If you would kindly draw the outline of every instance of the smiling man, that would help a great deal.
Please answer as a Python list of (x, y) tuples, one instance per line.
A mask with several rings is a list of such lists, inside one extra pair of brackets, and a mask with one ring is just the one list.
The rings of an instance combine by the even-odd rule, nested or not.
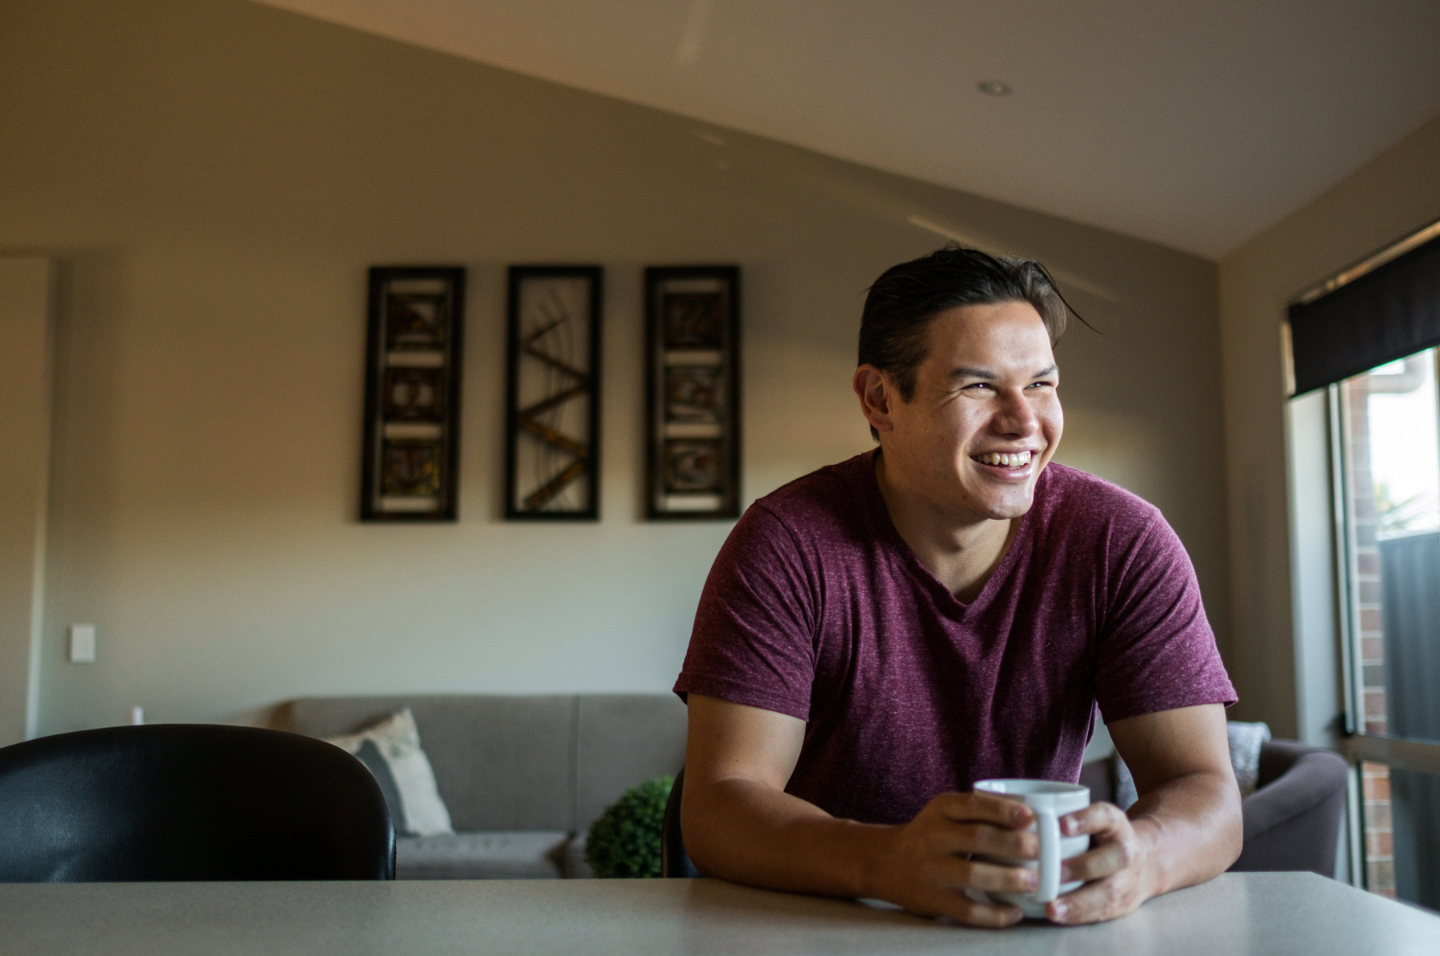
[(1080, 924), (1122, 916), (1157, 894), (1209, 879), (1233, 863), (1241, 844), (1239, 795), (1229, 762), (1223, 707), (1236, 699), (1217, 653), (1189, 557), (1157, 509), (1113, 484), (1051, 462), (1064, 430), (1053, 345), (1064, 329), (1066, 306), (1040, 264), (950, 248), (886, 271), (865, 301), (854, 387), (879, 449), (812, 473), (757, 501), (742, 517), (711, 568), (676, 691), (689, 701), (690, 725), (682, 819), (687, 849), (701, 871), (751, 885), (828, 895), (885, 899), (915, 912), (991, 927), (1015, 923), (1022, 914), (975, 891), (1032, 891), (1035, 870), (981, 862), (973, 854), (1033, 859), (1038, 853), (1028, 808), (970, 788), (985, 777), (1076, 780), (1098, 708), (1135, 779), (1141, 799), (1126, 813), (1100, 802), (1063, 820), (1065, 833), (1092, 835), (1090, 852), (1065, 862), (1060, 879), (1086, 883), (1048, 906), (1051, 921)]

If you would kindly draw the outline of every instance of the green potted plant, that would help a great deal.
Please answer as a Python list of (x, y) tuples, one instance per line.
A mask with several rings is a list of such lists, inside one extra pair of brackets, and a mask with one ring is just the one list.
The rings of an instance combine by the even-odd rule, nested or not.
[(629, 789), (590, 828), (585, 847), (585, 859), (598, 878), (657, 878), (661, 876), (661, 840), (665, 808), (675, 779), (670, 776), (659, 776)]

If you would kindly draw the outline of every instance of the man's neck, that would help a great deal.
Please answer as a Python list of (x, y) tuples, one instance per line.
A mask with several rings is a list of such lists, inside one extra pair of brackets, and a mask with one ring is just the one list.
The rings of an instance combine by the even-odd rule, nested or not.
[(978, 596), (1007, 553), (1018, 521), (1011, 519), (974, 518), (945, 508), (906, 488), (904, 481), (886, 471), (884, 455), (877, 452), (875, 459), (875, 476), (889, 515), (900, 536), (926, 568), (962, 602), (969, 602)]

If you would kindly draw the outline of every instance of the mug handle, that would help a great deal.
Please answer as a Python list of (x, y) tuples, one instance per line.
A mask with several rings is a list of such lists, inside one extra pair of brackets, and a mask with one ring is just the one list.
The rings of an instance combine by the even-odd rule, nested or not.
[(1040, 847), (1037, 887), (1035, 898), (1038, 903), (1047, 903), (1056, 899), (1059, 894), (1061, 857), (1060, 838), (1057, 813), (1052, 809), (1035, 809), (1037, 835), (1039, 839)]

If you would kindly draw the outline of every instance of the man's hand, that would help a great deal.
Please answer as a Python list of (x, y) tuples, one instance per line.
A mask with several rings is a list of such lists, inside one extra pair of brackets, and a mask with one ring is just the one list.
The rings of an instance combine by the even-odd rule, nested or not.
[(1235, 861), (1241, 848), (1240, 796), (1230, 764), (1223, 706), (1216, 704), (1177, 709), (1118, 721), (1108, 727), (1119, 751), (1132, 771), (1140, 798), (1127, 815), (1112, 804), (1097, 803), (1060, 820), (1063, 835), (1091, 834), (1091, 850), (1062, 863), (1060, 882), (1084, 880), (1087, 884), (1048, 905), (1048, 918), (1060, 923), (1088, 923), (1113, 919), (1131, 913), (1149, 898), (1213, 878)]
[(1054, 922), (1086, 923), (1109, 920), (1128, 914), (1155, 893), (1147, 885), (1144, 852), (1130, 820), (1116, 805), (1100, 802), (1062, 818), (1061, 831), (1064, 836), (1087, 834), (1092, 836), (1092, 850), (1062, 862), (1060, 876), (1061, 884), (1081, 879), (1086, 885), (1050, 903), (1047, 908), (1047, 916)]
[(903, 906), (907, 911), (926, 916), (944, 916), (969, 925), (992, 927), (1009, 926), (1024, 917), (1017, 906), (977, 902), (966, 895), (965, 889), (1001, 892), (1030, 893), (1036, 890), (1037, 870), (991, 863), (968, 858), (973, 854), (1031, 860), (1038, 855), (1038, 838), (1026, 829), (1033, 821), (1033, 812), (1023, 804), (984, 792), (941, 794), (932, 799), (910, 823), (890, 829), (889, 851), (881, 856), (873, 878), (873, 896)]
[(1023, 918), (1019, 908), (973, 901), (966, 896), (966, 889), (1029, 892), (1034, 889), (1034, 871), (966, 859), (972, 853), (1023, 859), (1036, 857), (1039, 840), (1026, 830), (1034, 816), (1025, 805), (984, 793), (936, 795), (909, 824), (885, 827), (835, 818), (812, 804), (784, 792), (803, 744), (804, 722), (792, 717), (691, 693), (682, 823), (687, 852), (701, 872), (742, 883), (775, 889), (852, 898), (880, 898), (922, 915), (943, 916), (977, 926), (1006, 926)]

